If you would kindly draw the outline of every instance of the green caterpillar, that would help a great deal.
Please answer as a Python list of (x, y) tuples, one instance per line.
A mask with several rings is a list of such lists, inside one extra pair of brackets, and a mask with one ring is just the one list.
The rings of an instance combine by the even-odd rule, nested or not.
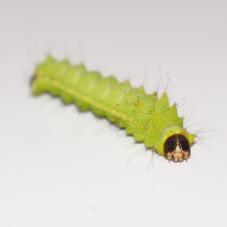
[(109, 121), (126, 130), (127, 134), (133, 136), (136, 142), (143, 142), (145, 146), (170, 160), (177, 162), (187, 160), (190, 156), (190, 146), (195, 142), (196, 135), (188, 133), (183, 127), (183, 118), (178, 117), (176, 105), (170, 106), (167, 94), (165, 91), (159, 99), (157, 93), (147, 94), (142, 87), (133, 88), (129, 81), (119, 82), (113, 76), (103, 77), (98, 71), (88, 71), (83, 64), (73, 65), (67, 60), (59, 61), (49, 55), (45, 61), (37, 66), (31, 83), (33, 95), (37, 96), (47, 92), (53, 96), (59, 96), (65, 104), (74, 103), (82, 111), (92, 110), (98, 117), (106, 117)]

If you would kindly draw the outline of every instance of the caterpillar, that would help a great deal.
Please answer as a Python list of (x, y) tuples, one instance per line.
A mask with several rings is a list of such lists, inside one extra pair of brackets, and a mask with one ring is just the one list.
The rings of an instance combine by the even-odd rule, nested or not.
[(156, 152), (170, 161), (181, 162), (188, 159), (191, 154), (191, 147), (195, 141), (196, 135), (188, 132), (183, 126), (184, 118), (178, 116), (177, 108), (176, 104), (170, 106), (167, 91), (160, 96), (155, 92), (151, 94), (147, 94), (143, 87), (139, 87), (133, 88), (129, 81), (120, 82), (113, 76), (103, 77), (100, 72), (87, 70), (84, 64), (73, 65), (66, 59), (60, 61), (51, 56), (47, 56), (43, 62), (37, 65), (31, 81), (32, 95), (37, 96), (46, 93), (55, 96), (60, 97), (65, 104), (75, 104), (81, 112), (91, 110), (96, 116), (105, 118), (117, 126), (126, 130), (127, 134), (133, 136), (136, 142), (144, 143), (146, 148)]

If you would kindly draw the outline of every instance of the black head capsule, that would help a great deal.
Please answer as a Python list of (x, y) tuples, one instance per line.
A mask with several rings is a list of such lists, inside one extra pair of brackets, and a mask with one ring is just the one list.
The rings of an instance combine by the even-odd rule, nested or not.
[(171, 160), (175, 162), (180, 162), (186, 160), (190, 157), (190, 145), (188, 140), (184, 135), (180, 134), (175, 134), (167, 138), (164, 144), (164, 156), (169, 160)]

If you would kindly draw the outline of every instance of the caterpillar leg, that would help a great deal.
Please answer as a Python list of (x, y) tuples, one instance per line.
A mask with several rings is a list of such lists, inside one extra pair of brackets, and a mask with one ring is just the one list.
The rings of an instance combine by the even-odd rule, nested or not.
[(179, 162), (181, 162), (188, 159), (190, 156), (190, 146), (189, 142), (186, 137), (180, 134), (175, 134), (166, 139), (165, 143), (164, 144), (164, 157), (170, 161)]

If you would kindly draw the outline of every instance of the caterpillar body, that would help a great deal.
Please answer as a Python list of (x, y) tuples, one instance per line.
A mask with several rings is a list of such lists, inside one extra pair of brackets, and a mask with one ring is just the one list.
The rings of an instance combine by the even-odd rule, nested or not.
[(125, 129), (128, 135), (132, 135), (136, 142), (143, 142), (146, 148), (150, 149), (170, 160), (176, 162), (180, 162), (186, 160), (190, 157), (190, 146), (195, 142), (196, 135), (188, 132), (183, 126), (183, 118), (178, 116), (176, 105), (170, 106), (167, 93), (165, 91), (159, 98), (156, 92), (152, 94), (147, 94), (143, 87), (133, 88), (129, 81), (120, 82), (113, 76), (103, 77), (98, 71), (88, 71), (83, 64), (73, 65), (67, 60), (60, 61), (49, 55), (45, 60), (36, 67), (34, 75), (31, 81), (32, 91), (33, 95), (37, 96), (46, 93), (60, 97), (65, 104), (74, 103), (82, 111), (90, 110), (99, 117), (104, 117), (119, 127)]

